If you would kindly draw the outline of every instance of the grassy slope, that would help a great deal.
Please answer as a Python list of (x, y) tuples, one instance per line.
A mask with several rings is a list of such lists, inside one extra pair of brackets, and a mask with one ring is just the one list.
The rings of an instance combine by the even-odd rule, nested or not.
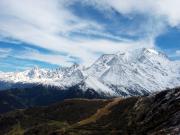
[[(107, 104), (107, 103), (111, 101), (103, 100), (93, 100), (79, 99), (75, 99), (73, 100), (66, 100), (62, 102), (52, 105), (49, 107), (40, 107), (32, 108), (24, 110), (19, 110), (0, 115), (0, 135), (11, 131), (17, 129), (17, 123), (20, 124), (21, 129), (28, 133), (33, 131), (35, 132), (40, 129), (42, 130), (43, 129), (44, 130), (45, 128), (39, 128), (39, 126), (42, 127), (50, 127), (49, 131), (54, 131), (54, 127), (56, 130), (64, 125), (73, 124), (94, 114), (98, 108), (100, 108)], [(61, 126), (56, 128), (57, 124)], [(41, 131), (39, 132), (43, 132), (45, 131)]]
[(15, 135), (15, 133), (19, 133), (17, 135), (25, 134), (26, 135), (89, 135), (130, 135), (159, 134), (166, 134), (170, 133), (175, 135), (180, 133), (180, 88), (161, 92), (153, 96), (143, 97), (133, 97), (125, 99), (118, 98), (111, 100), (84, 100), (80, 99), (68, 100), (48, 107), (34, 108), (23, 110), (16, 111), (2, 115), (0, 117), (0, 134), (8, 133), (10, 135)]

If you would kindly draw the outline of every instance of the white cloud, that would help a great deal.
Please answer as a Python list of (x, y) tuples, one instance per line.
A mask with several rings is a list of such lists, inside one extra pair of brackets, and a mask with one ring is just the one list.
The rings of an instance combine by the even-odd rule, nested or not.
[(72, 58), (63, 56), (62, 55), (48, 54), (43, 54), (39, 52), (27, 52), (22, 54), (16, 55), (14, 56), (19, 59), (33, 60), (45, 62), (52, 64), (59, 65), (64, 65), (69, 66), (73, 63), (71, 62), (74, 61)]
[(180, 50), (177, 50), (176, 52), (176, 56), (180, 57)]
[(43, 30), (46, 32), (50, 33), (54, 33), (65, 32), (84, 27), (85, 28), (89, 26), (99, 27), (100, 29), (100, 26), (99, 26), (93, 22), (88, 22), (81, 20), (79, 20), (79, 18), (75, 16), (66, 9), (65, 10), (65, 5), (64, 0), (60, 1), (61, 0), (26, 0), (28, 1), (20, 0), (1, 0), (0, 7), (1, 11), (0, 13), (2, 21), (15, 21), (15, 23), (19, 23), (16, 21), (20, 21), (20, 23), (25, 24), (31, 25), (37, 29)]
[(123, 14), (128, 14), (139, 13), (147, 15), (149, 15), (157, 17), (163, 17), (168, 21), (170, 25), (175, 26), (180, 25), (180, 7), (179, 9), (180, 1), (178, 0), (155, 0), (157, 1), (149, 0), (100, 0), (85, 0), (86, 4), (92, 4), (95, 6), (100, 9), (106, 10), (110, 10), (114, 9), (119, 12)]
[(0, 48), (0, 58), (6, 58), (8, 55), (9, 57), (9, 55), (11, 51), (11, 49), (9, 48)]
[(12, 49), (8, 48), (0, 48), (0, 53), (7, 53), (11, 52)]
[[(169, 23), (173, 26), (179, 25), (180, 20), (180, 13), (178, 5), (178, 0), (171, 0), (172, 4), (169, 0), (159, 0), (155, 1), (149, 0), (110, 0), (83, 0), (88, 4), (92, 4), (98, 8), (102, 10), (111, 10), (112, 8), (119, 12), (123, 14), (130, 14), (136, 12), (150, 15), (155, 17), (151, 23), (146, 26), (142, 27), (143, 30), (148, 29), (151, 34), (145, 39), (138, 41), (125, 40), (120, 37), (112, 36), (107, 33), (103, 33), (104, 27), (98, 23), (88, 20), (84, 20), (76, 16), (69, 11), (66, 7), (73, 1), (67, 0), (1, 0), (0, 5), (1, 12), (0, 13), (0, 34), (15, 39), (40, 47), (55, 51), (64, 52), (69, 54), (68, 56), (52, 55), (46, 54), (42, 54), (39, 52), (30, 51), (22, 55), (22, 59), (23, 58), (33, 59), (43, 61), (54, 64), (61, 64), (67, 65), (71, 61), (70, 56), (81, 58), (82, 62), (86, 65), (88, 65), (94, 61), (97, 57), (97, 53), (109, 53), (116, 52), (119, 50), (129, 49), (139, 47), (154, 47), (154, 36), (158, 35), (157, 31), (161, 31), (164, 27), (163, 22), (159, 22), (159, 17), (165, 17)], [(81, 33), (94, 33), (102, 35), (105, 37), (123, 40), (120, 42), (116, 42), (108, 40), (102, 39), (95, 40), (89, 39), (72, 39), (66, 37), (70, 31), (84, 31)], [(156, 29), (152, 28), (152, 26), (156, 26)], [(150, 31), (153, 29), (155, 31)], [(149, 29), (149, 25), (151, 26)]]

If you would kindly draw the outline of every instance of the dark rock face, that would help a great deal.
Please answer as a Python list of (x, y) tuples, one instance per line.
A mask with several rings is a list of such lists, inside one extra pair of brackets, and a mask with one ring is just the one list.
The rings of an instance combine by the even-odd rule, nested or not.
[(173, 89), (164, 91), (154, 94), (150, 96), (138, 97), (132, 97), (124, 99), (120, 98), (103, 100), (94, 100), (76, 99), (66, 100), (57, 104), (52, 105), (47, 107), (37, 107), (24, 110), (19, 110), (0, 115), (0, 134), (4, 135), (8, 133), (10, 135), (16, 134), (35, 135), (147, 135), (164, 135), (168, 134), (173, 135), (179, 135), (180, 131), (180, 88)]

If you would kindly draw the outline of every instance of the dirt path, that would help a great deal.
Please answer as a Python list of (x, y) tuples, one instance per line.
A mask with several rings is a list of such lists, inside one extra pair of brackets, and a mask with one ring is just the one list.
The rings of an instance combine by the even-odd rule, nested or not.
[(116, 98), (111, 102), (107, 104), (107, 105), (102, 108), (98, 109), (96, 113), (88, 118), (81, 121), (77, 123), (79, 127), (80, 126), (84, 125), (95, 122), (102, 117), (102, 116), (107, 115), (111, 112), (110, 108), (111, 108), (117, 104), (123, 99), (121, 98)]

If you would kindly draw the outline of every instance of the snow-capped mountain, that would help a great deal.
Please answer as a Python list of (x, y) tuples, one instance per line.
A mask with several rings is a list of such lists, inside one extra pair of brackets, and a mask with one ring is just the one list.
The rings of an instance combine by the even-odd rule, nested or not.
[(64, 67), (57, 69), (53, 70), (41, 69), (37, 67), (32, 69), (21, 72), (14, 72), (6, 73), (0, 72), (0, 89), (5, 89), (13, 87), (18, 87), (17, 83), (18, 84), (41, 84), (47, 86), (54, 86), (62, 88), (66, 88), (74, 86), (79, 85), (83, 91), (85, 91), (90, 88), (101, 94), (105, 94), (111, 96), (123, 96), (142, 95), (150, 93), (156, 90), (161, 90), (178, 86), (180, 86), (180, 61), (170, 61), (166, 55), (153, 49), (148, 49), (144, 48), (142, 49), (137, 49), (132, 51), (124, 52), (119, 52), (115, 54), (104, 54), (88, 68), (82, 68), (79, 65), (75, 64), (70, 67)]

